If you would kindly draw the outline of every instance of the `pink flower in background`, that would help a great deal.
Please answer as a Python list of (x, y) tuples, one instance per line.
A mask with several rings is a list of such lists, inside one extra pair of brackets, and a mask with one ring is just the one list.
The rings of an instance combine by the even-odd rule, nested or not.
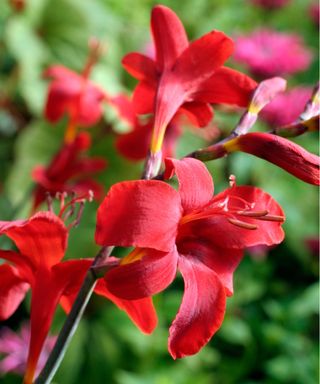
[[(15, 332), (8, 328), (4, 328), (0, 333), (0, 354), (5, 355), (0, 362), (0, 374), (5, 374), (9, 372), (13, 372), (23, 376), (26, 370), (28, 354), (28, 348), (30, 341), (30, 326), (27, 324), (23, 324), (19, 332)], [(37, 375), (43, 367), (52, 349), (56, 339), (56, 336), (48, 336), (45, 342), (37, 365), (36, 374)]]
[(302, 39), (299, 35), (282, 33), (269, 29), (255, 30), (251, 35), (243, 36), (239, 36), (236, 40), (236, 45), (234, 57), (235, 60), (246, 65), (252, 74), (264, 78), (275, 76), (293, 74), (305, 70), (309, 67), (312, 60), (312, 54), (310, 50), (304, 46)]
[(296, 88), (280, 94), (264, 108), (260, 114), (260, 117), (272, 126), (281, 126), (289, 124), (294, 122), (299, 116), (303, 111), (307, 102), (310, 98), (312, 94), (312, 88), (308, 87), (296, 87)]
[(251, 3), (266, 9), (274, 9), (281, 8), (288, 4), (291, 1), (289, 0), (251, 0)]

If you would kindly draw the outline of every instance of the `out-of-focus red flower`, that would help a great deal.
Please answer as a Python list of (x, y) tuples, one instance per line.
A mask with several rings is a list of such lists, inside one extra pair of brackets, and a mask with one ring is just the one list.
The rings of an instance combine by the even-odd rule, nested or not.
[[(118, 110), (121, 118), (126, 120), (129, 124), (131, 129), (128, 133), (118, 135), (116, 142), (116, 146), (119, 152), (128, 159), (135, 161), (145, 159), (149, 151), (154, 120), (152, 117), (143, 122), (139, 119), (134, 110), (131, 100), (126, 95), (118, 95), (112, 99), (112, 102)], [(182, 133), (178, 118), (174, 118), (168, 125), (164, 139), (162, 151), (164, 157), (174, 157), (176, 144), (178, 139)]]
[(102, 110), (101, 105), (106, 96), (104, 92), (86, 78), (62, 66), (56, 65), (48, 68), (45, 72), (45, 76), (52, 79), (48, 92), (48, 95), (45, 107), (45, 116), (49, 121), (54, 123), (60, 120), (63, 116), (68, 115), (70, 123), (85, 127), (90, 127), (98, 122), (102, 115)]
[(312, 19), (316, 26), (319, 27), (320, 15), (320, 6), (319, 2), (315, 2), (315, 3), (310, 5), (309, 12)]
[(165, 177), (169, 178), (176, 174), (179, 182), (178, 191), (162, 181), (144, 180), (119, 183), (113, 186), (98, 210), (96, 236), (96, 243), (136, 247), (129, 255), (122, 259), (119, 266), (108, 272), (105, 276), (106, 285), (113, 294), (124, 299), (138, 299), (151, 296), (165, 289), (173, 280), (179, 268), (185, 283), (185, 291), (179, 311), (170, 328), (169, 351), (174, 358), (195, 354), (206, 344), (221, 325), (225, 313), (226, 297), (233, 294), (232, 275), (242, 257), (244, 248), (256, 245), (275, 245), (283, 240), (284, 235), (281, 225), (284, 220), (283, 211), (270, 195), (255, 187), (234, 185), (225, 191), (213, 197), (213, 183), (210, 175), (203, 163), (193, 159), (176, 160), (167, 158)]
[(236, 40), (236, 46), (234, 55), (234, 59), (248, 67), (251, 73), (257, 76), (264, 78), (275, 76), (280, 76), (292, 74), (305, 70), (309, 67), (312, 60), (312, 54), (310, 50), (304, 46), (302, 39), (299, 35), (282, 33), (269, 29), (255, 30), (251, 35), (243, 36), (239, 36)]
[(267, 122), (273, 127), (281, 126), (290, 124), (296, 121), (301, 113), (304, 111), (306, 104), (312, 95), (312, 88), (308, 87), (298, 87), (285, 92), (280, 94), (275, 97), (260, 113), (260, 117)]
[(89, 76), (93, 66), (101, 53), (101, 45), (96, 39), (91, 39), (89, 43), (90, 50), (88, 59), (81, 74), (76, 73), (61, 65), (55, 65), (50, 67), (44, 72), (44, 76), (53, 79), (49, 87), (47, 99), (45, 107), (45, 116), (49, 121), (54, 123), (61, 119), (64, 115), (68, 115), (69, 121), (65, 137), (66, 142), (72, 141), (76, 135), (78, 126), (89, 127), (97, 123), (102, 115), (102, 103), (107, 97), (105, 92), (89, 80)]
[(251, 2), (252, 3), (263, 8), (268, 9), (276, 9), (281, 8), (288, 4), (291, 0), (250, 0)]
[[(19, 251), (0, 250), (0, 258), (8, 261), (0, 266), (0, 320), (4, 320), (11, 316), (24, 298), (28, 288), (32, 289), (31, 306), (31, 330), (27, 364), (24, 381), (25, 384), (33, 383), (39, 357), (50, 327), (54, 313), (59, 302), (68, 313), (87, 271), (92, 263), (92, 259), (80, 259), (61, 262), (67, 246), (68, 231), (63, 221), (57, 216), (51, 212), (39, 212), (27, 220), (20, 220), (9, 222), (0, 222), (0, 235), (4, 234), (13, 240)], [(156, 325), (157, 318), (150, 298), (145, 298), (131, 302), (114, 297), (108, 290), (103, 280), (97, 285), (97, 293), (111, 300), (121, 309), (125, 310), (133, 321), (137, 324), (142, 331), (150, 333)], [(110, 258), (109, 264), (117, 265), (117, 260)]]
[[(13, 372), (21, 375), (25, 374), (28, 356), (28, 349), (30, 342), (30, 324), (23, 324), (19, 332), (15, 332), (8, 328), (3, 328), (0, 332), (0, 354), (4, 356), (0, 362), (0, 373), (5, 374), (9, 372)], [(52, 349), (56, 339), (56, 336), (48, 336), (45, 341), (41, 352), (35, 374), (37, 376), (44, 365)]]
[(86, 133), (82, 131), (72, 142), (64, 144), (47, 167), (42, 166), (38, 166), (33, 169), (32, 178), (37, 184), (34, 191), (34, 196), (33, 209), (35, 210), (42, 202), (46, 200), (47, 192), (54, 196), (58, 192), (74, 192), (79, 195), (86, 194), (90, 189), (96, 199), (102, 198), (103, 188), (99, 183), (92, 179), (93, 174), (103, 170), (106, 166), (106, 160), (99, 157), (95, 157), (91, 158), (86, 155), (86, 151), (90, 148), (91, 142), (90, 136)]
[(125, 56), (122, 62), (126, 70), (140, 81), (134, 92), (133, 100), (137, 113), (141, 114), (154, 113), (154, 128), (151, 141), (151, 153), (156, 153), (160, 151), (166, 129), (170, 121), (181, 107), (193, 117), (193, 121), (199, 126), (206, 126), (214, 114), (209, 103), (222, 103), (246, 106), (256, 83), (244, 74), (223, 66), (233, 50), (233, 42), (221, 32), (213, 30), (190, 44), (182, 23), (174, 12), (165, 6), (159, 5), (152, 8), (151, 27), (155, 50), (155, 60), (140, 53), (131, 53)]

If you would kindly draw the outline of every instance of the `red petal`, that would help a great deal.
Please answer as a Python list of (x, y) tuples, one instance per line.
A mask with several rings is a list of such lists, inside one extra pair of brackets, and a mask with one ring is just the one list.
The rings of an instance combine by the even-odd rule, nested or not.
[(65, 67), (61, 65), (53, 65), (46, 69), (43, 73), (44, 77), (50, 77), (56, 80), (61, 80), (63, 81), (67, 79), (74, 79), (79, 81), (80, 77), (78, 74)]
[(52, 268), (53, 278), (55, 280), (55, 284), (60, 287), (61, 294), (63, 294), (63, 296), (67, 296), (77, 294), (82, 284), (86, 274), (91, 265), (92, 265), (93, 259), (79, 259), (75, 260), (68, 260), (57, 264)]
[(58, 121), (65, 114), (70, 112), (70, 107), (71, 109), (73, 104), (78, 103), (78, 96), (81, 88), (79, 83), (74, 81), (70, 81), (70, 79), (65, 79), (66, 82), (62, 82), (56, 81), (52, 82), (49, 88), (47, 100), (45, 107), (45, 115), (48, 120), (53, 123)]
[(42, 268), (38, 273), (32, 290), (31, 307), (31, 333), (27, 369), (25, 379), (26, 383), (32, 382), (41, 350), (50, 328), (56, 308), (62, 296), (68, 297), (70, 295), (75, 296), (79, 289), (83, 281), (85, 274), (92, 263), (92, 259), (72, 260), (57, 264), (50, 269)]
[(0, 321), (3, 321), (10, 317), (15, 311), (21, 302), (24, 298), (29, 286), (20, 276), (17, 269), (7, 264), (2, 264), (4, 265), (0, 265), (0, 277), (1, 275), (0, 284)]
[(95, 289), (95, 293), (105, 297), (110, 300), (122, 310), (124, 310), (135, 325), (144, 333), (148, 334), (152, 333), (157, 325), (157, 317), (153, 303), (151, 298), (145, 298), (137, 300), (126, 300), (120, 299), (110, 293), (108, 289), (104, 280), (100, 279), (97, 284)]
[[(300, 179), (308, 183), (315, 185), (319, 185), (319, 157), (307, 151), (300, 146), (284, 138), (270, 134), (264, 133), (250, 133), (240, 136), (231, 142), (231, 147), (235, 150), (239, 150), (256, 156), (266, 160), (280, 167)], [(227, 144), (226, 148), (229, 153), (229, 144)]]
[(193, 93), (192, 98), (195, 100), (208, 103), (217, 103), (234, 104), (240, 106), (246, 107), (251, 99), (252, 93), (258, 84), (246, 75), (232, 69), (225, 67), (223, 67), (216, 70), (214, 74), (207, 80), (200, 85)]
[(224, 316), (226, 304), (226, 296), (225, 291), (216, 273), (202, 264), (188, 257), (182, 256), (179, 260), (179, 265), (185, 284), (185, 290), (182, 302), (178, 313), (170, 328), (169, 345), (169, 351), (174, 359), (179, 358), (197, 353), (211, 338), (220, 327), (222, 323)]
[(227, 297), (233, 295), (233, 274), (236, 268), (239, 264), (243, 255), (243, 250), (230, 249), (218, 247), (210, 238), (202, 238), (198, 237), (194, 238), (191, 236), (181, 240), (181, 241), (177, 240), (177, 245), (179, 253), (185, 255), (191, 255), (211, 269), (218, 275), (219, 279), (226, 290)]
[(166, 170), (165, 171), (165, 178), (167, 179), (172, 177), (175, 172), (179, 182), (179, 192), (181, 197), (181, 201), (184, 213), (200, 207), (207, 203), (213, 197), (214, 188), (212, 178), (205, 165), (201, 161), (190, 158), (186, 158), (182, 160), (170, 159), (165, 159)]
[(191, 123), (195, 125), (196, 126), (203, 127), (207, 126), (212, 119), (213, 117), (213, 112), (212, 107), (208, 104), (200, 102), (187, 102), (189, 103), (184, 103), (180, 109), (181, 112), (186, 114), (189, 119), (190, 119)]
[(49, 331), (57, 304), (58, 304), (61, 294), (61, 288), (53, 281), (51, 271), (47, 269), (42, 268), (37, 275), (37, 278), (33, 287), (32, 287), (31, 310), (31, 331), (27, 367), (24, 379), (24, 383), (33, 383), (35, 373), (39, 357), (44, 343)]
[[(260, 220), (254, 217), (250, 217), (239, 215), (236, 213), (245, 209), (243, 202), (245, 200), (252, 211), (260, 212), (261, 211), (268, 211), (270, 215), (285, 217), (279, 204), (268, 194), (261, 189), (249, 186), (241, 186), (231, 188), (219, 194), (214, 198), (213, 203), (220, 204), (224, 201), (229, 201), (224, 215), (221, 208), (220, 213), (214, 214), (209, 219), (197, 220), (192, 223), (188, 223), (187, 225), (191, 224), (192, 228), (188, 229), (195, 235), (207, 239), (222, 248), (244, 249), (251, 246), (260, 245), (265, 245), (269, 246), (278, 244), (284, 239), (284, 233), (281, 227), (282, 222)], [(242, 222), (257, 226), (258, 228), (253, 230), (244, 228), (231, 224), (228, 220), (229, 216)]]
[(82, 126), (88, 127), (97, 123), (100, 119), (102, 115), (102, 111), (101, 102), (105, 97), (104, 93), (94, 86), (88, 83), (86, 86), (82, 88), (80, 97), (78, 102), (74, 106), (74, 112), (77, 116), (76, 123)]
[(18, 224), (12, 222), (11, 226), (3, 231), (6, 235), (14, 241), (22, 255), (30, 260), (35, 265), (44, 265), (51, 266), (61, 260), (64, 255), (66, 249), (68, 233), (64, 224), (57, 216), (50, 212), (39, 212), (30, 219)]
[(118, 111), (120, 118), (126, 120), (131, 126), (135, 125), (137, 119), (136, 118), (136, 114), (133, 108), (133, 104), (131, 100), (127, 96), (123, 94), (119, 94), (111, 99), (111, 102), (115, 107)]
[(138, 114), (145, 114), (154, 113), (154, 107), (156, 91), (156, 87), (146, 82), (140, 82), (136, 87), (133, 94), (133, 98), (132, 100), (135, 112)]
[(152, 250), (142, 250), (146, 253), (141, 260), (135, 261), (128, 264), (121, 265), (109, 271), (105, 276), (106, 285), (111, 293), (123, 299), (132, 300), (140, 299), (146, 297), (151, 296), (164, 290), (174, 279), (176, 272), (178, 257), (176, 250), (174, 248), (174, 251), (167, 253), (160, 252)]
[(197, 90), (199, 85), (212, 76), (217, 69), (223, 65), (223, 64), (232, 53), (234, 45), (231, 39), (227, 37), (224, 33), (216, 31), (212, 31), (194, 41), (188, 47), (181, 55), (178, 59), (174, 67), (173, 72), (180, 82), (182, 82), (188, 90)]
[(154, 113), (155, 115), (154, 129), (151, 146), (151, 151), (154, 153), (159, 151), (165, 132), (167, 126), (182, 105), (186, 100), (187, 90), (183, 86), (183, 82), (177, 81), (177, 77), (171, 71), (167, 74), (163, 75), (159, 84), (156, 97)]
[(122, 65), (131, 75), (139, 80), (144, 80), (151, 81), (157, 77), (157, 73), (155, 63), (152, 59), (146, 56), (139, 53), (133, 52), (135, 53), (130, 53), (125, 56), (122, 60)]
[(36, 272), (37, 266), (33, 259), (31, 258), (23, 257), (23, 255), (17, 252), (9, 250), (0, 250), (0, 259), (3, 259), (15, 265), (16, 266), (19, 273), (20, 278), (32, 285), (32, 284), (34, 280), (34, 273)]
[(156, 52), (156, 61), (160, 71), (171, 68), (180, 54), (188, 47), (188, 39), (183, 26), (177, 15), (170, 9), (162, 5), (158, 5), (153, 8), (151, 18), (151, 26)]
[(132, 131), (126, 134), (119, 135), (116, 141), (116, 147), (121, 154), (127, 158), (134, 161), (143, 159), (147, 156), (150, 144), (151, 136), (152, 132), (153, 120), (145, 125), (137, 124)]
[(179, 194), (171, 187), (165, 183), (160, 181), (141, 180), (118, 183), (112, 186), (108, 194), (98, 209), (97, 222), (95, 237), (97, 243), (101, 245), (109, 245), (132, 246), (143, 248), (152, 248), (166, 252), (171, 250), (175, 242), (175, 237), (177, 226), (181, 216), (181, 204)]

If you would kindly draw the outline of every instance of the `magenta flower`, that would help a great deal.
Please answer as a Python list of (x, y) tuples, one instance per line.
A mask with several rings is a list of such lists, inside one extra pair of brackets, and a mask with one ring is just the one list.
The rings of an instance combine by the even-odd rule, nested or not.
[(274, 100), (269, 103), (261, 112), (260, 117), (264, 120), (269, 124), (274, 127), (286, 125), (293, 123), (299, 116), (303, 111), (308, 101), (311, 97), (312, 93), (312, 88), (306, 87), (298, 87), (288, 91), (280, 94), (276, 96)]
[(246, 65), (252, 74), (263, 78), (275, 76), (279, 76), (296, 73), (307, 69), (312, 61), (312, 54), (310, 50), (304, 46), (302, 39), (299, 35), (282, 33), (269, 29), (255, 30), (251, 35), (245, 36), (239, 36), (236, 40), (236, 47), (234, 57), (235, 60)]
[[(30, 341), (30, 326), (27, 324), (23, 324), (19, 332), (15, 332), (8, 328), (3, 329), (0, 334), (0, 354), (4, 355), (0, 363), (0, 374), (5, 374), (9, 372), (13, 372), (23, 376), (27, 368), (28, 348)], [(48, 336), (45, 341), (39, 358), (35, 376), (37, 376), (43, 367), (52, 349), (56, 339), (56, 336)]]

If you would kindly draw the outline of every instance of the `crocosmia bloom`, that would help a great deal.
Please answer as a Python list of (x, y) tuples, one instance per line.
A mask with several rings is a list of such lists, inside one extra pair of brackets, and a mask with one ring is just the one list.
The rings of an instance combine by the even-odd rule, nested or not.
[(175, 160), (167, 158), (165, 177), (170, 178), (175, 174), (180, 182), (178, 191), (163, 181), (146, 180), (123, 182), (114, 185), (99, 208), (97, 217), (96, 240), (98, 244), (107, 245), (134, 246), (134, 250), (105, 275), (105, 283), (112, 294), (124, 299), (139, 299), (153, 295), (165, 289), (173, 281), (178, 269), (181, 273), (185, 284), (182, 302), (177, 315), (170, 328), (169, 350), (174, 359), (197, 353), (211, 338), (221, 325), (224, 317), (226, 306), (226, 297), (233, 294), (232, 276), (243, 255), (244, 248), (259, 245), (269, 246), (280, 243), (284, 236), (281, 226), (284, 220), (284, 215), (281, 208), (272, 197), (260, 189), (250, 186), (238, 186), (234, 184), (227, 190), (214, 196), (212, 178), (203, 163), (194, 159)]
[[(15, 243), (18, 251), (6, 250), (0, 250), (0, 258), (8, 261), (0, 266), (0, 321), (10, 317), (24, 298), (27, 291), (31, 288), (32, 294), (31, 299), (30, 340), (26, 370), (24, 380), (24, 384), (31, 384), (34, 378), (40, 354), (47, 336), (57, 306), (60, 302), (64, 309), (68, 312), (73, 301), (82, 283), (86, 273), (92, 263), (92, 259), (84, 259), (61, 261), (67, 248), (68, 230), (61, 218), (50, 212), (39, 212), (27, 220), (20, 220), (9, 222), (0, 222), (0, 235), (5, 235)], [(114, 297), (107, 289), (104, 281), (98, 282), (97, 293), (115, 302), (117, 306), (126, 311), (132, 320), (139, 326), (141, 330), (147, 333), (151, 332), (155, 326), (157, 320), (150, 297), (131, 302)], [(117, 266), (118, 261), (112, 258), (107, 262)]]
[(50, 67), (44, 72), (44, 76), (53, 79), (49, 87), (47, 99), (45, 107), (45, 116), (49, 121), (54, 123), (58, 121), (65, 115), (69, 117), (69, 122), (65, 138), (67, 142), (73, 140), (76, 134), (78, 126), (85, 127), (89, 127), (97, 123), (100, 119), (102, 115), (102, 103), (106, 98), (106, 93), (88, 79), (93, 66), (97, 60), (101, 50), (101, 46), (96, 40), (92, 40), (90, 45), (90, 53), (86, 64), (81, 74), (79, 74), (61, 65), (55, 65)]
[(96, 157), (90, 158), (86, 153), (92, 143), (89, 134), (82, 132), (71, 143), (64, 143), (58, 152), (47, 167), (43, 166), (37, 166), (33, 169), (32, 178), (37, 184), (34, 191), (34, 196), (33, 209), (35, 210), (46, 198), (48, 191), (52, 196), (59, 192), (74, 192), (80, 195), (86, 194), (91, 189), (95, 198), (99, 199), (102, 195), (103, 187), (91, 177), (93, 174), (103, 170), (106, 166), (106, 160), (102, 158)]
[(260, 117), (273, 127), (276, 127), (290, 124), (296, 121), (304, 110), (308, 101), (312, 95), (312, 88), (308, 87), (298, 87), (290, 90), (284, 93), (278, 95), (261, 111)]
[[(151, 139), (154, 119), (151, 117), (147, 120), (142, 122), (136, 114), (131, 101), (126, 95), (118, 95), (111, 100), (117, 109), (122, 119), (126, 120), (130, 127), (129, 133), (119, 134), (116, 140), (116, 147), (121, 154), (130, 160), (136, 161), (145, 159), (148, 153)], [(162, 152), (164, 157), (171, 157), (175, 155), (175, 148), (179, 137), (181, 136), (182, 132), (178, 117), (171, 120), (167, 128), (166, 133), (164, 138)]]
[(251, 73), (262, 78), (287, 75), (296, 73), (305, 70), (310, 66), (312, 59), (312, 52), (304, 45), (301, 36), (294, 34), (281, 33), (270, 29), (255, 30), (251, 35), (238, 37), (235, 42), (236, 46), (234, 55), (234, 59), (240, 63), (242, 63), (249, 69)]
[(154, 113), (154, 126), (150, 149), (154, 154), (160, 151), (167, 126), (178, 110), (182, 108), (193, 118), (193, 122), (199, 126), (205, 126), (212, 118), (213, 114), (210, 103), (222, 103), (246, 106), (250, 97), (252, 90), (256, 87), (256, 83), (244, 74), (223, 66), (224, 62), (229, 58), (233, 50), (233, 41), (220, 31), (212, 31), (193, 42), (189, 43), (184, 27), (175, 13), (170, 9), (162, 5), (158, 5), (153, 8), (151, 18), (151, 28), (155, 51), (155, 60), (140, 53), (131, 53), (125, 56), (122, 62), (126, 70), (140, 81), (134, 92), (133, 99), (136, 111), (140, 114)]
[[(30, 341), (30, 328), (29, 324), (23, 324), (19, 332), (15, 332), (8, 328), (3, 328), (0, 332), (0, 354), (4, 356), (0, 361), (0, 373), (5, 374), (9, 372), (13, 372), (21, 375), (25, 374), (28, 356), (28, 349)], [(35, 375), (37, 375), (43, 367), (52, 349), (56, 339), (56, 336), (48, 336), (45, 341), (39, 359)]]

